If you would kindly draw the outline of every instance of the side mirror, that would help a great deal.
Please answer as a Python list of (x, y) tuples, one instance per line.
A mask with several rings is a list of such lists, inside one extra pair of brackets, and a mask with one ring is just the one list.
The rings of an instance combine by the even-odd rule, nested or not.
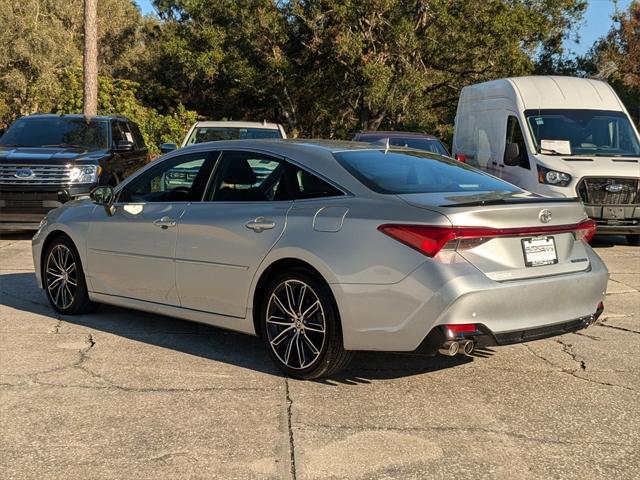
[(517, 143), (507, 143), (505, 147), (505, 151), (503, 159), (503, 163), (508, 166), (520, 166), (520, 153), (519, 148)]
[(115, 212), (115, 208), (113, 204), (115, 198), (114, 189), (110, 186), (98, 186), (91, 191), (89, 195), (91, 200), (96, 204), (104, 206), (106, 211), (109, 216), (113, 216)]
[(162, 154), (167, 153), (173, 151), (177, 149), (177, 145), (174, 143), (164, 143), (160, 145), (160, 150)]
[(134, 150), (134, 143), (130, 141), (126, 140), (122, 140), (117, 142), (116, 147), (116, 151), (122, 152), (126, 152)]

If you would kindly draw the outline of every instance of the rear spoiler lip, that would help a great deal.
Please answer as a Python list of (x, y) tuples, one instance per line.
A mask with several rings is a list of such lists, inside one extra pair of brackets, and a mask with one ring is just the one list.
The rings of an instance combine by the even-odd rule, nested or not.
[(556, 203), (578, 203), (582, 201), (577, 197), (567, 197), (563, 198), (553, 197), (534, 197), (532, 198), (510, 198), (506, 199), (502, 198), (493, 200), (483, 200), (459, 203), (440, 205), (441, 208), (456, 208), (465, 207), (484, 206), (499, 205), (522, 204)]

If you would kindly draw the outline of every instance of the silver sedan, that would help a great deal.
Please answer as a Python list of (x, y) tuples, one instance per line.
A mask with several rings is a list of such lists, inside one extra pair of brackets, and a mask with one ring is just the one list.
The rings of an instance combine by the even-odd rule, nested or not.
[(37, 278), (54, 309), (63, 314), (82, 314), (106, 303), (167, 315), (261, 336), (273, 361), (287, 374), (305, 379), (331, 375), (346, 366), (356, 350), (368, 350), (469, 355), (477, 345), (498, 345), (527, 341), (581, 329), (592, 323), (601, 312), (609, 272), (587, 243), (596, 230), (577, 199), (541, 198), (451, 159), (425, 152), (347, 142), (249, 140), (206, 143), (175, 151), (146, 166), (117, 187), (98, 187), (89, 198), (65, 204), (48, 215), (32, 241)]

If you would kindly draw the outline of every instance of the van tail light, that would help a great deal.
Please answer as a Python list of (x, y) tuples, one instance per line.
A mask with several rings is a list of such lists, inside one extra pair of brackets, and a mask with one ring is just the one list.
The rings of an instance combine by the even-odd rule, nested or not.
[(589, 241), (595, 233), (596, 224), (591, 220), (586, 220), (578, 224), (553, 226), (541, 226), (518, 228), (502, 228), (455, 226), (448, 227), (419, 225), (393, 224), (385, 224), (378, 227), (379, 231), (404, 244), (430, 257), (435, 257), (442, 249), (453, 250), (463, 250), (470, 249), (497, 237), (511, 237), (534, 236), (565, 233), (573, 233), (576, 240)]
[(466, 163), (466, 159), (467, 160), (465, 155), (461, 153), (456, 153), (455, 158), (458, 161), (462, 163)]

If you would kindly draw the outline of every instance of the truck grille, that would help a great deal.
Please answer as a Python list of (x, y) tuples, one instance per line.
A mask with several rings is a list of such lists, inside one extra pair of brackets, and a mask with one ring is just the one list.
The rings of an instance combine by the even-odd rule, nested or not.
[(70, 173), (71, 167), (63, 165), (20, 165), (4, 164), (0, 163), (0, 185), (63, 185), (71, 183)]
[(629, 178), (584, 178), (578, 186), (578, 193), (584, 203), (591, 205), (627, 205), (640, 203), (639, 179)]

